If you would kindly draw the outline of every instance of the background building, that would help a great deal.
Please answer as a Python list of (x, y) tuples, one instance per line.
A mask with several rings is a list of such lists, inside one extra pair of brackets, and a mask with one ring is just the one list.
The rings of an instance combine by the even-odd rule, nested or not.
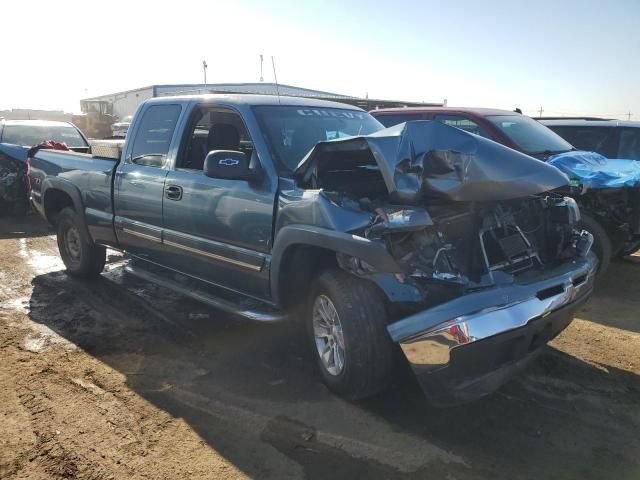
[(9, 120), (50, 120), (72, 122), (72, 114), (57, 110), (22, 109), (13, 109), (11, 110), (0, 110), (0, 117)]
[(281, 84), (261, 82), (257, 83), (196, 84), (154, 85), (126, 91), (93, 97), (80, 100), (82, 113), (94, 112), (105, 115), (112, 115), (120, 119), (133, 114), (140, 103), (147, 99), (160, 96), (211, 93), (263, 94), (278, 94), (285, 96), (294, 96), (336, 101), (357, 106), (366, 110), (378, 108), (413, 106), (442, 106), (443, 102), (430, 103), (374, 99), (357, 97)]

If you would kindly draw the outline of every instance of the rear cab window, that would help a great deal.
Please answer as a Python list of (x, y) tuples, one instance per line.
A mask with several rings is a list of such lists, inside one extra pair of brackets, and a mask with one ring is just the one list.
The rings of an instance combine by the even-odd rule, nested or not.
[(160, 168), (165, 167), (171, 143), (181, 111), (181, 106), (176, 104), (168, 104), (166, 105), (153, 105), (147, 108), (144, 112), (139, 125), (136, 130), (131, 151), (131, 162), (136, 164)]

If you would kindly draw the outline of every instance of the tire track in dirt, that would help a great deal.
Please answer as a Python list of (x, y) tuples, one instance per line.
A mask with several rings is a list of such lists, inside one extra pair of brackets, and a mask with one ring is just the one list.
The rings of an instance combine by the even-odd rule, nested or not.
[[(284, 326), (261, 326), (236, 322), (166, 291), (128, 278), (113, 264), (97, 282), (78, 282), (55, 270), (47, 256), (57, 255), (53, 237), (4, 238), (0, 237), (0, 357), (0, 407), (15, 423), (6, 423), (10, 438), (0, 445), (0, 478), (36, 480), (54, 478), (281, 478), (438, 478), (510, 480), (517, 478), (610, 478), (635, 480), (640, 477), (640, 376), (640, 328), (633, 316), (640, 305), (640, 272), (625, 264), (614, 264), (601, 298), (597, 295), (579, 315), (585, 319), (576, 321), (546, 349), (533, 367), (494, 396), (471, 405), (445, 410), (430, 408), (410, 381), (399, 378), (393, 390), (366, 402), (352, 405), (329, 394), (315, 377), (297, 337)], [(19, 251), (38, 251), (40, 261), (29, 263)]]

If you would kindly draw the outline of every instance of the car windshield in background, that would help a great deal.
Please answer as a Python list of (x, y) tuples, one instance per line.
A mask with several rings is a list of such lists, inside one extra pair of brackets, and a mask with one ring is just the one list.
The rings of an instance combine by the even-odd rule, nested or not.
[(623, 128), (620, 135), (620, 142), (618, 154), (618, 158), (624, 158), (636, 160), (640, 160), (640, 128)]
[(396, 125), (400, 123), (411, 121), (422, 120), (423, 115), (420, 113), (415, 113), (411, 114), (401, 114), (383, 115), (379, 115), (375, 118), (386, 127), (390, 127)]
[(317, 142), (360, 135), (365, 135), (384, 129), (382, 125), (370, 115), (364, 111), (334, 108), (309, 108), (293, 106), (289, 107), (277, 106), (255, 106), (254, 111), (265, 132), (269, 144), (278, 161), (289, 171), (293, 171), (304, 157)]
[(34, 146), (48, 140), (52, 140), (61, 143), (65, 143), (69, 148), (84, 147), (88, 146), (84, 139), (74, 127), (63, 125), (48, 125), (44, 126), (26, 125), (5, 125), (2, 136), (2, 142), (7, 143), (24, 146)]
[(566, 152), (572, 150), (572, 146), (558, 135), (545, 126), (530, 118), (522, 115), (500, 115), (496, 116), (488, 116), (487, 119), (495, 125), (512, 141), (524, 152), (531, 155), (538, 154), (549, 154)]

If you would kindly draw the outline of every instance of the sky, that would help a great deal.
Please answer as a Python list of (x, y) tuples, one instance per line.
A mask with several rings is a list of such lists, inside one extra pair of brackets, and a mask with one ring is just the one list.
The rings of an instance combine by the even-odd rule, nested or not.
[(640, 120), (640, 0), (540, 0), (374, 1), (316, 0), (301, 1), (277, 0), (148, 2), (140, 0), (119, 1), (24, 0), (3, 2), (2, 51), (0, 67), (0, 109), (33, 108), (79, 111), (79, 99), (155, 84), (203, 82), (202, 60), (208, 61), (207, 83), (258, 82), (260, 75), (259, 54), (264, 54), (264, 80), (273, 81), (270, 58), (274, 55), (279, 83), (372, 98), (417, 101), (444, 101), (451, 106), (479, 106), (511, 109), (518, 107), (530, 115), (568, 115), (599, 115)]

